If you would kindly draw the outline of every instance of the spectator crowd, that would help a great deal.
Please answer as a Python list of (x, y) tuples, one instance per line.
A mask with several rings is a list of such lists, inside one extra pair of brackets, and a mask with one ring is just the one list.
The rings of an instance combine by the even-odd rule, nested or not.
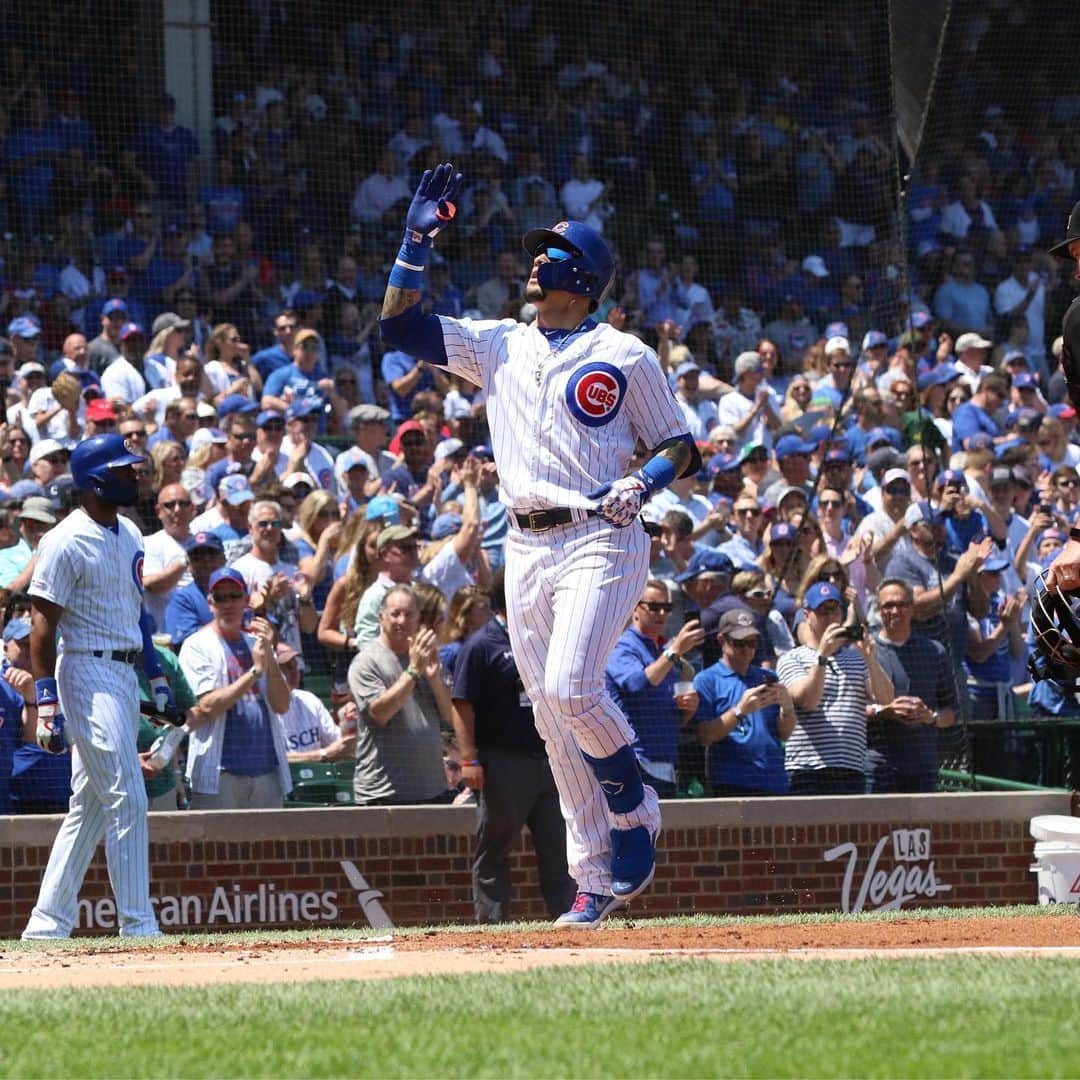
[[(619, 251), (621, 277), (596, 316), (653, 344), (706, 465), (653, 498), (642, 517), (653, 538), (650, 580), (607, 668), (608, 687), (634, 724), (640, 768), (665, 796), (934, 790), (943, 748), (964, 728), (979, 772), (1028, 781), (1042, 777), (1038, 747), (1016, 723), (1019, 710), (1071, 716), (1080, 709), (1045, 682), (1024, 699), (1027, 597), (1080, 514), (1080, 443), (1052, 329), (1077, 286), (1041, 248), (1058, 235), (1079, 189), (1080, 141), (1048, 112), (1038, 122), (1003, 97), (958, 138), (921, 153), (897, 233), (890, 112), (868, 64), (771, 61), (751, 76), (735, 66), (692, 87), (647, 78), (620, 30), (601, 43), (571, 33), (554, 13), (501, 4), (464, 60), (447, 61), (406, 30), (405, 11), (347, 25), (315, 66), (281, 44), (303, 16), (298, 5), (233, 5), (218, 51), (244, 34), (250, 48), (220, 77), (212, 146), (179, 123), (171, 96), (119, 146), (105, 120), (27, 46), (9, 45), (0, 90), (0, 150), (4, 168), (0, 364), (7, 422), (0, 426), (0, 586), (4, 598), (0, 813), (63, 807), (69, 764), (34, 745), (26, 593), (40, 536), (78, 506), (66, 462), (79, 439), (115, 430), (147, 457), (131, 516), (145, 534), (144, 595), (190, 727), (182, 773), (150, 764), (151, 726), (139, 742), (155, 806), (279, 806), (291, 788), (290, 762), (353, 762), (357, 803), (453, 802), (486, 790), (500, 809), (477, 873), (486, 913), (506, 908), (505, 815), (532, 816), (543, 846), (555, 830), (550, 777), (505, 650), (499, 591), (507, 520), (477, 389), (380, 343), (376, 318), (405, 208), (422, 168), (448, 157), (466, 172), (458, 223), (430, 267), (425, 309), (453, 317), (531, 319), (520, 233), (568, 216), (589, 222)], [(865, 45), (837, 11), (814, 15), (835, 32), (839, 60)], [(565, 870), (545, 860), (545, 891), (554, 912), (565, 904)], [(692, 58), (717, 45), (697, 27), (674, 31)], [(525, 93), (533, 76), (543, 77), (544, 101)]]

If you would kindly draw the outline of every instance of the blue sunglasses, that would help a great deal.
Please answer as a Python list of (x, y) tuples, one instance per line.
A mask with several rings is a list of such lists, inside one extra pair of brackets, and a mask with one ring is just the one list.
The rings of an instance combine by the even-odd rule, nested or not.
[(571, 253), (561, 249), (549, 247), (544, 252), (551, 261), (561, 261), (571, 259)]

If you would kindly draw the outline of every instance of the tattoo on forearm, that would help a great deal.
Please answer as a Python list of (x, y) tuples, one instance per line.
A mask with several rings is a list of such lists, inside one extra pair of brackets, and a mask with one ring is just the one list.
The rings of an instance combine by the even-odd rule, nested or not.
[(421, 294), (419, 290), (388, 286), (385, 293), (382, 307), (381, 316), (387, 318), (399, 315), (412, 306), (420, 302)]

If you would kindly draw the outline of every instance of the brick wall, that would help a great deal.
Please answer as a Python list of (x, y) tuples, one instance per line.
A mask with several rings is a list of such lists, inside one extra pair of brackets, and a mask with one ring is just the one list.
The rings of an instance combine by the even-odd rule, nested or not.
[[(1032, 903), (1036, 900), (1029, 821), (1034, 815), (1070, 813), (1067, 794), (1011, 793), (892, 797), (692, 801), (667, 804), (655, 885), (633, 908), (642, 914), (871, 910), (899, 900), (899, 906)], [(152, 896), (159, 898), (159, 916), (166, 930), (368, 925), (384, 916), (399, 925), (472, 921), (470, 871), (475, 812), (472, 808), (307, 809), (254, 813), (194, 813), (153, 815), (151, 831)], [(32, 906), (59, 818), (0, 818), (0, 937), (17, 936)], [(90, 867), (82, 894), (83, 930), (93, 933), (111, 933), (116, 922), (102, 851)], [(536, 884), (535, 862), (526, 833), (514, 855), (516, 917), (547, 918)], [(366, 913), (357, 894), (366, 888), (382, 895), (368, 898)]]

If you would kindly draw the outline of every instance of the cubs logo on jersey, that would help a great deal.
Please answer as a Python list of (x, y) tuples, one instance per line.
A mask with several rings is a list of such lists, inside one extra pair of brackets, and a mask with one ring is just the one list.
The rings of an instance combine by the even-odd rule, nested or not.
[(143, 578), (144, 556), (143, 551), (139, 551), (133, 559), (131, 567), (132, 576), (140, 595), (144, 592)]
[(592, 362), (575, 371), (568, 382), (566, 390), (566, 401), (571, 414), (579, 421), (587, 426), (598, 427), (610, 422), (617, 414), (625, 396), (627, 387), (626, 378), (620, 370), (611, 364), (600, 362)]

